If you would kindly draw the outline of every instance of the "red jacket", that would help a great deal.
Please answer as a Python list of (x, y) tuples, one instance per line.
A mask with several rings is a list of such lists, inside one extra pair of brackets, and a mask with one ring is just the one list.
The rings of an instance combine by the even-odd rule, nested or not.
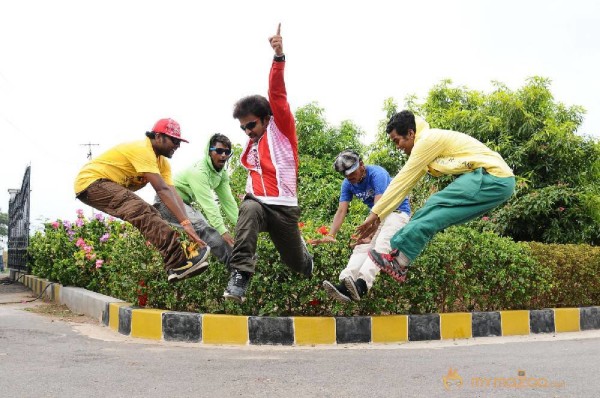
[[(251, 193), (264, 203), (278, 205), (297, 206), (298, 144), (295, 125), (295, 121), (288, 102), (284, 79), (285, 62), (277, 62), (273, 61), (269, 77), (269, 89), (268, 93), (270, 106), (273, 114), (268, 123), (266, 132), (255, 145), (250, 139), (246, 144), (240, 159), (241, 163), (249, 172), (246, 187), (246, 192)], [(252, 150), (256, 144), (257, 151)]]

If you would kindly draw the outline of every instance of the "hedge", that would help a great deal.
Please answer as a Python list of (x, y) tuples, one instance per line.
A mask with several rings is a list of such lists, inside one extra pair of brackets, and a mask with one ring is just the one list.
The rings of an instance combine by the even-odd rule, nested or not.
[[(268, 235), (261, 234), (258, 246), (258, 266), (247, 294), (247, 301), (241, 305), (223, 300), (222, 295), (229, 276), (224, 266), (212, 259), (208, 271), (202, 275), (173, 285), (168, 285), (160, 254), (129, 224), (97, 214), (89, 220), (80, 214), (75, 222), (58, 220), (47, 224), (31, 238), (29, 250), (33, 274), (65, 285), (78, 286), (133, 303), (166, 310), (253, 315), (343, 315), (412, 314), (466, 311), (485, 311), (590, 305), (598, 304), (600, 297), (600, 283), (595, 276), (600, 269), (600, 248), (583, 245), (547, 245), (536, 243), (518, 243), (490, 232), (482, 232), (466, 227), (454, 227), (436, 235), (424, 251), (411, 266), (406, 284), (398, 284), (386, 275), (380, 275), (369, 294), (358, 303), (343, 304), (330, 300), (322, 288), (323, 280), (336, 281), (351, 252), (348, 244), (352, 230), (348, 225), (339, 232), (337, 244), (316, 246), (310, 249), (315, 257), (315, 272), (310, 280), (295, 274), (281, 263)], [(306, 221), (300, 224), (303, 234), (308, 240), (323, 232), (323, 226)]]

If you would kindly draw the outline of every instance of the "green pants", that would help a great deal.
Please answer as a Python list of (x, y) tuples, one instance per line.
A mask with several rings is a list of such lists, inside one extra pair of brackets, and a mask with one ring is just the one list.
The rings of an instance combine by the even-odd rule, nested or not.
[(461, 175), (444, 189), (431, 196), (426, 202), (422, 208), (415, 212), (410, 221), (391, 238), (391, 249), (397, 249), (407, 256), (411, 262), (417, 257), (436, 233), (450, 226), (464, 223), (482, 215), (506, 201), (513, 194), (515, 185), (515, 177), (509, 177), (501, 178), (488, 174), (484, 169), (480, 168), (472, 172)]

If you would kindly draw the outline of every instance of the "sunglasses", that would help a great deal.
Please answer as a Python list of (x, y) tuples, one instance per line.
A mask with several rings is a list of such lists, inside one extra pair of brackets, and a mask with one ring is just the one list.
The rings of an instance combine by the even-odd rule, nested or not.
[(171, 142), (175, 145), (180, 145), (182, 141), (182, 140), (168, 135), (164, 135), (169, 138)]
[(240, 125), (240, 127), (244, 132), (249, 129), (250, 130), (251, 130), (256, 127), (257, 123), (259, 119), (257, 119), (244, 125)]
[(232, 152), (231, 149), (223, 148), (210, 147), (209, 150), (211, 151), (215, 151), (218, 155), (222, 155), (224, 154), (228, 156), (230, 156)]

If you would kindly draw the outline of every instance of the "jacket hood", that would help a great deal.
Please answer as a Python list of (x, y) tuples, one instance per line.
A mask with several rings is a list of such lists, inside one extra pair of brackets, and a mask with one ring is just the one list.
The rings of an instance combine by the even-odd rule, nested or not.
[(208, 140), (205, 147), (204, 152), (205, 156), (204, 157), (204, 161), (211, 171), (220, 174), (226, 171), (227, 164), (228, 160), (227, 161), (223, 168), (219, 171), (217, 171), (212, 162), (212, 160), (210, 154), (210, 140)]

